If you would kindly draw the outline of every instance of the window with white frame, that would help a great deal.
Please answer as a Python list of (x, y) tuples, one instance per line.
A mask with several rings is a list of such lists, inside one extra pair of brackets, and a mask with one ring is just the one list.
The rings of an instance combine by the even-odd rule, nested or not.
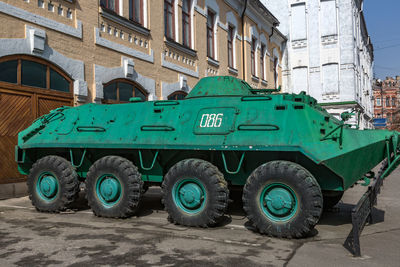
[(254, 76), (256, 76), (256, 55), (257, 39), (254, 37), (252, 37), (251, 44), (251, 74)]
[(214, 37), (215, 17), (216, 13), (209, 9), (208, 8), (207, 17), (207, 56), (210, 58), (215, 59), (215, 50)]
[(101, 4), (102, 7), (114, 12), (118, 14), (119, 14), (119, 1), (121, 0), (101, 0), (100, 4)]
[(234, 30), (235, 30), (233, 26), (231, 25), (229, 25), (228, 28), (228, 66), (232, 68), (234, 68), (234, 53), (233, 49), (234, 43)]
[(338, 94), (339, 92), (339, 67), (337, 63), (329, 63), (331, 64), (326, 64), (322, 66), (323, 84), (323, 92), (325, 95), (334, 94)]
[(260, 78), (264, 80), (265, 80), (265, 64), (264, 60), (266, 51), (266, 45), (263, 43), (261, 43), (260, 56)]
[(182, 44), (185, 46), (190, 47), (191, 41), (191, 0), (183, 0), (182, 3)]
[(166, 37), (171, 39), (175, 39), (175, 25), (174, 6), (174, 0), (164, 0), (164, 32)]
[(293, 41), (307, 39), (307, 30), (306, 15), (305, 2), (301, 3), (295, 4), (291, 6), (291, 36)]
[(228, 66), (231, 68), (235, 69), (237, 68), (236, 57), (236, 46), (235, 41), (238, 35), (237, 31), (238, 27), (238, 23), (237, 21), (236, 14), (232, 12), (228, 12), (226, 15), (226, 19), (228, 27), (228, 37), (227, 35), (228, 43)]
[(381, 106), (381, 98), (380, 97), (376, 99), (376, 104), (377, 106)]
[(321, 35), (322, 37), (327, 36), (337, 35), (337, 17), (336, 4), (336, 0), (321, 0), (320, 4), (321, 16)]
[(295, 67), (297, 68), (293, 68), (293, 93), (299, 93), (302, 91), (308, 91), (308, 68), (306, 67)]
[(129, 19), (138, 23), (142, 25), (144, 25), (144, 10), (143, 1), (146, 1), (144, 0), (129, 0)]
[(274, 82), (274, 87), (277, 88), (278, 86), (278, 67), (279, 61), (277, 57), (274, 57), (273, 66)]

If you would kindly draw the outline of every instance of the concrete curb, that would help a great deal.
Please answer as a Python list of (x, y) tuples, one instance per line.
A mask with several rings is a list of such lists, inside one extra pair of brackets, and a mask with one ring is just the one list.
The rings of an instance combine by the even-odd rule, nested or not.
[(27, 186), (25, 182), (19, 182), (21, 183), (1, 184), (0, 185), (0, 200), (12, 198), (21, 197), (28, 195), (28, 193)]

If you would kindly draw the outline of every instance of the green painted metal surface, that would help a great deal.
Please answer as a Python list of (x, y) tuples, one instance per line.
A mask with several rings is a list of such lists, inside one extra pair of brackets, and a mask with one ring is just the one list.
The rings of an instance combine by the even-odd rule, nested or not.
[(110, 174), (105, 174), (98, 178), (98, 179), (96, 183), (96, 194), (98, 198), (103, 205), (104, 207), (109, 208), (113, 206), (118, 203), (122, 195), (122, 189), (121, 185), (119, 181), (114, 175)]
[(92, 163), (98, 158), (108, 155), (119, 155), (127, 158), (138, 166), (144, 181), (161, 182), (164, 175), (173, 164), (187, 158), (203, 158), (215, 164), (232, 184), (243, 185), (252, 171), (263, 163), (273, 160), (288, 160), (299, 163), (313, 174), (323, 190), (345, 190), (362, 178), (369, 171), (386, 158), (388, 149), (393, 152), (397, 150), (399, 133), (385, 130), (362, 130), (354, 129), (329, 114), (311, 97), (305, 94), (270, 94), (260, 90), (252, 90), (247, 83), (232, 77), (208, 77), (201, 80), (184, 100), (170, 101), (154, 101), (109, 105), (89, 104), (73, 108), (65, 107), (57, 109), (35, 121), (32, 125), (19, 134), (16, 158), (20, 172), (26, 174), (33, 163), (39, 158), (49, 154), (57, 154), (75, 162), (79, 174), (84, 176)]
[(58, 179), (52, 173), (48, 172), (43, 172), (43, 173), (39, 175), (36, 185), (36, 191), (39, 197), (43, 200), (47, 202), (51, 202), (52, 201), (56, 198), (58, 194), (59, 184)]
[(206, 202), (207, 196), (206, 191), (203, 185), (199, 180), (192, 178), (187, 178), (175, 184), (172, 190), (173, 201), (178, 208), (187, 213), (191, 214), (195, 214), (203, 210)]
[(295, 215), (298, 209), (298, 201), (296, 195), (292, 189), (288, 186), (284, 184), (280, 183), (274, 183), (265, 187), (260, 195), (260, 205), (265, 215), (270, 219), (276, 222), (281, 222), (289, 220)]

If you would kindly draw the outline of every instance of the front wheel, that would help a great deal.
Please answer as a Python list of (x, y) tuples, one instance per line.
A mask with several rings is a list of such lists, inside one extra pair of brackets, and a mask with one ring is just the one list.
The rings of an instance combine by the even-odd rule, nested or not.
[(265, 234), (276, 237), (299, 238), (306, 236), (314, 227), (318, 221), (322, 213), (323, 201), (321, 190), (315, 178), (305, 169), (298, 164), (286, 161), (273, 161), (262, 165), (253, 171), (246, 183), (244, 187), (243, 197), (244, 209), (250, 222), (257, 228), (259, 232)]
[(79, 191), (79, 182), (77, 174), (69, 161), (61, 157), (52, 155), (43, 157), (33, 164), (27, 179), (27, 181), (29, 196), (33, 205), (37, 210), (47, 212), (57, 212), (62, 211), (70, 207), (73, 202), (77, 199)]
[(196, 226), (205, 227), (217, 224), (223, 216), (228, 204), (229, 193), (226, 182), (222, 174), (217, 167), (206, 161), (198, 159), (188, 159), (179, 162), (172, 167), (165, 176), (162, 186), (163, 197), (162, 201), (169, 216), (169, 220), (174, 223), (189, 226)]

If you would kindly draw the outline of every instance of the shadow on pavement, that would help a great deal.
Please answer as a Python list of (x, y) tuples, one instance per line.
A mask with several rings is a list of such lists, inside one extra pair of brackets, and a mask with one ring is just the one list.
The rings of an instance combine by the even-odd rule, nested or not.
[[(324, 211), (318, 224), (323, 225), (340, 226), (338, 225), (350, 224), (353, 222), (351, 217), (352, 211), (356, 206), (355, 204), (339, 203), (334, 208)], [(383, 222), (384, 220), (385, 211), (378, 209), (374, 207), (372, 211), (372, 217), (373, 219), (372, 224)]]

